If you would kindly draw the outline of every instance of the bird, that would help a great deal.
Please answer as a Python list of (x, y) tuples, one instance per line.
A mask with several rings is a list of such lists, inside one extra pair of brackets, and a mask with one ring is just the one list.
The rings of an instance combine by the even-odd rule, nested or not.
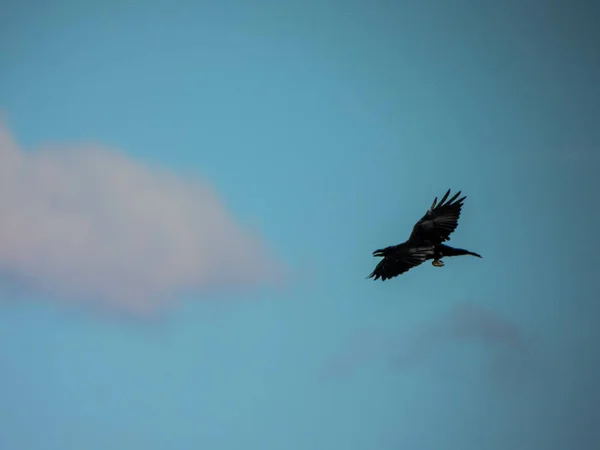
[(477, 253), (444, 244), (457, 227), (465, 196), (459, 198), (461, 190), (449, 198), (451, 190), (449, 189), (438, 203), (437, 196), (425, 214), (415, 225), (407, 241), (398, 245), (394, 245), (373, 251), (373, 256), (383, 258), (367, 278), (386, 280), (400, 275), (430, 259), (434, 267), (443, 267), (444, 263), (441, 258), (464, 255), (471, 255), (482, 259), (482, 256)]

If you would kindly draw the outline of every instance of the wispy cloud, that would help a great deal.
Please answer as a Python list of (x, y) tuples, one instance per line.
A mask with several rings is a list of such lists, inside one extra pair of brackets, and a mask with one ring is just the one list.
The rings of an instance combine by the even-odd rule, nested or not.
[(329, 364), (327, 372), (331, 375), (348, 373), (360, 366), (378, 359), (390, 362), (395, 369), (406, 369), (413, 368), (433, 358), (449, 344), (464, 342), (472, 342), (480, 344), (488, 357), (486, 371), (495, 382), (516, 382), (515, 378), (528, 368), (526, 362), (530, 355), (529, 342), (520, 328), (508, 319), (489, 309), (470, 302), (462, 302), (442, 314), (438, 319), (410, 334), (403, 335), (390, 333), (390, 335), (362, 332)]
[(483, 306), (470, 302), (463, 302), (456, 305), (450, 310), (445, 313), (436, 321), (416, 334), (412, 340), (411, 345), (396, 353), (394, 360), (394, 365), (399, 368), (410, 366), (413, 362), (433, 357), (440, 350), (447, 348), (448, 344), (469, 342), (478, 344), (484, 349), (486, 358), (486, 373), (494, 382), (513, 383), (518, 381), (515, 377), (524, 370), (528, 368), (526, 362), (530, 350), (528, 341), (523, 330), (507, 318)]
[(181, 177), (167, 171), (146, 166), (115, 151), (98, 146), (78, 145), (61, 145), (24, 152), (0, 122), (0, 273), (4, 279), (10, 277), (29, 287), (33, 286), (63, 300), (115, 307), (136, 312), (148, 312), (169, 302), (177, 292), (227, 287), (250, 287), (262, 282), (276, 280), (280, 274), (278, 266), (257, 234), (236, 222), (210, 186), (199, 180)]

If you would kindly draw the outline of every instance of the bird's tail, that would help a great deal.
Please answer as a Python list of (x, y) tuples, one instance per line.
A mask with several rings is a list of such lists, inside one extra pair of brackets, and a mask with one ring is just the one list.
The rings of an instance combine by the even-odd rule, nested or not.
[(471, 255), (480, 258), (482, 258), (483, 257), (479, 254), (475, 252), (472, 252), (467, 250), (461, 249), (456, 249), (461, 251), (462, 252), (457, 254), (460, 255)]
[(483, 258), (480, 254), (463, 249), (457, 248), (452, 247), (447, 245), (441, 244), (439, 247), (440, 253), (441, 251), (442, 256), (447, 256), (451, 257), (452, 256), (471, 255), (479, 258)]

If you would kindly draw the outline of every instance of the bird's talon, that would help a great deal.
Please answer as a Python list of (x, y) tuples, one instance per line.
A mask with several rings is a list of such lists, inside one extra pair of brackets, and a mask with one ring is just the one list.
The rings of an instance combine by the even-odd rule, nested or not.
[(436, 267), (443, 267), (444, 265), (444, 263), (440, 260), (435, 259), (435, 260), (432, 261), (432, 265)]

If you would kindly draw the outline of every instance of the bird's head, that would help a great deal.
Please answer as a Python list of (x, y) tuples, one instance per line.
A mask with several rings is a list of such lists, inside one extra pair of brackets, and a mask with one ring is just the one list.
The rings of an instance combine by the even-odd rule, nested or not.
[(373, 253), (373, 257), (385, 257), (387, 248), (385, 249), (379, 249), (374, 251)]

